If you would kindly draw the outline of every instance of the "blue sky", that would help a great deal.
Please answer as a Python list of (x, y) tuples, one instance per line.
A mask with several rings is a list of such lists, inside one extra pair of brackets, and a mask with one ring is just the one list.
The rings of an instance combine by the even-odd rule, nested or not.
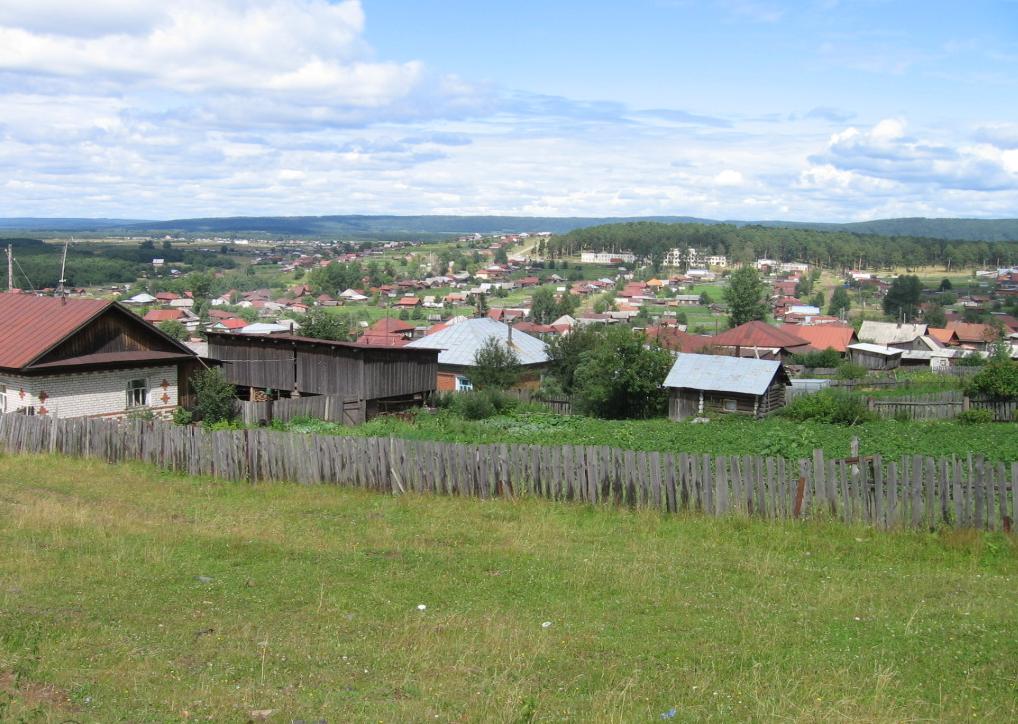
[(168, 217), (246, 214), (429, 213), (611, 216), (665, 214), (744, 219), (852, 220), (903, 215), (989, 217), (1018, 216), (1018, 2), (894, 2), (890, 0), (634, 0), (630, 2), (411, 2), (404, 0), (179, 0), (171, 4), (122, 0), (10, 0), (0, 6), (0, 215)]

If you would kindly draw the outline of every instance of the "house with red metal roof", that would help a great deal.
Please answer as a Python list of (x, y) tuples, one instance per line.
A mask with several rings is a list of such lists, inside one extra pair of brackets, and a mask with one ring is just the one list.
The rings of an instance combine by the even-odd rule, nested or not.
[(796, 334), (778, 328), (761, 321), (752, 321), (728, 330), (712, 338), (712, 347), (723, 353), (733, 354), (735, 356), (785, 360), (789, 355), (810, 351), (811, 346), (809, 342)]
[(831, 323), (829, 324), (805, 325), (785, 324), (781, 329), (799, 338), (806, 340), (814, 350), (821, 351), (832, 349), (843, 355), (847, 354), (848, 345), (859, 342), (855, 331), (851, 326)]
[(192, 350), (114, 301), (90, 299), (71, 299), (6, 293), (0, 294), (0, 401), (0, 412), (62, 417), (118, 417), (137, 412), (167, 415), (179, 406), (191, 406), (193, 397), (188, 379), (203, 364)]

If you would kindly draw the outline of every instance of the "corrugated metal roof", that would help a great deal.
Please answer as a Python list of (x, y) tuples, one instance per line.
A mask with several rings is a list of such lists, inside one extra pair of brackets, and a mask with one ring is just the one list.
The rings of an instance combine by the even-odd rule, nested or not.
[(664, 387), (695, 389), (699, 390), (759, 395), (764, 393), (781, 367), (781, 363), (777, 361), (734, 357), (680, 353), (664, 381)]
[[(473, 366), (476, 351), (480, 349), (489, 338), (494, 337), (504, 342), (508, 340), (509, 326), (501, 322), (484, 317), (468, 319), (411, 342), (407, 347), (412, 348), (429, 348), (442, 350), (438, 357), (438, 364), (461, 366)], [(512, 347), (523, 365), (541, 364), (548, 361), (546, 346), (543, 341), (521, 331), (514, 330), (512, 334)]]
[(784, 330), (807, 341), (816, 349), (821, 350), (831, 348), (839, 352), (844, 353), (855, 335), (854, 330), (850, 327), (837, 324), (824, 324), (811, 326), (785, 325)]
[(886, 345), (908, 343), (927, 333), (927, 324), (898, 324), (891, 322), (883, 322), (867, 320), (862, 323), (857, 338), (862, 341), (882, 345)]
[(25, 294), (0, 293), (0, 367), (18, 369), (26, 366), (108, 308), (112, 303), (105, 300), (81, 299), (62, 299), (54, 297), (43, 297)]
[(806, 346), (808, 342), (796, 335), (760, 321), (751, 321), (716, 335), (712, 341), (713, 346), (747, 347), (756, 346), (760, 347), (793, 349)]

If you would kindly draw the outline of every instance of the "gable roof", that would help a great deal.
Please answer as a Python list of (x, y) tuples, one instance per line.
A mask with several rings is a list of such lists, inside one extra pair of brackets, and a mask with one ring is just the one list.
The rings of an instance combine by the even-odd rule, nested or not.
[(693, 334), (671, 327), (650, 326), (646, 328), (645, 333), (648, 340), (657, 341), (663, 348), (685, 353), (699, 353), (710, 349), (713, 342), (713, 337)]
[(918, 337), (924, 336), (927, 332), (927, 324), (899, 324), (892, 322), (884, 322), (867, 320), (863, 322), (857, 336), (860, 341), (884, 345), (910, 343)]
[[(429, 348), (442, 350), (438, 358), (438, 364), (460, 366), (473, 366), (475, 354), (489, 338), (494, 337), (504, 343), (508, 340), (509, 326), (501, 322), (486, 317), (466, 319), (414, 341), (407, 346), (411, 348)], [(517, 329), (512, 334), (512, 347), (518, 356), (522, 365), (532, 365), (546, 363), (548, 359), (545, 342)]]
[(743, 394), (760, 395), (764, 393), (778, 374), (784, 374), (782, 362), (774, 360), (762, 360), (749, 358), (679, 353), (664, 382), (665, 387)]
[(144, 316), (144, 320), (148, 322), (155, 323), (178, 320), (185, 316), (183, 310), (179, 308), (171, 309), (157, 309), (148, 311)]
[(736, 347), (757, 347), (795, 349), (807, 346), (809, 342), (801, 337), (760, 321), (751, 321), (715, 336), (712, 340), (713, 346)]
[(782, 328), (788, 332), (807, 341), (813, 347), (822, 351), (829, 348), (841, 353), (847, 352), (847, 346), (855, 340), (856, 334), (852, 327), (835, 324), (824, 324), (807, 326), (795, 325), (786, 325)]
[(399, 334), (413, 330), (417, 327), (415, 325), (397, 318), (381, 318), (367, 328), (366, 333), (373, 334)]
[(946, 328), (954, 333), (960, 342), (965, 343), (981, 343), (995, 340), (998, 336), (997, 331), (989, 324), (957, 322), (953, 321), (948, 323)]
[[(193, 352), (179, 342), (117, 303), (98, 299), (75, 299), (7, 293), (0, 293), (0, 357), (0, 368), (19, 369), (27, 367), (40, 359), (89, 323), (109, 310), (115, 310), (163, 339), (180, 352), (193, 356)], [(71, 360), (63, 360), (62, 364), (67, 365)]]
[(0, 301), (0, 368), (22, 368), (41, 356), (112, 305), (110, 301), (85, 299), (64, 300), (54, 297), (45, 297), (23, 294), (1, 293)]

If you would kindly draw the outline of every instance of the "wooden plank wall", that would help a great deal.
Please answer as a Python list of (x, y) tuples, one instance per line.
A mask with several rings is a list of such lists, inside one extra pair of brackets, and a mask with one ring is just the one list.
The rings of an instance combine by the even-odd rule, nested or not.
[(485, 498), (531, 496), (564, 501), (648, 508), (670, 513), (688, 511), (720, 516), (739, 515), (773, 519), (821, 517), (884, 528), (907, 527), (934, 529), (943, 526), (1009, 530), (1018, 516), (1018, 463), (993, 463), (976, 454), (963, 459), (909, 456), (893, 461), (871, 458), (828, 461), (820, 450), (809, 460), (636, 451), (594, 446), (471, 445), (395, 439), (290, 434), (264, 429), (213, 432), (156, 422), (45, 418), (0, 414), (0, 448), (10, 453), (55, 453), (96, 458), (111, 462), (138, 460), (181, 473), (250, 482), (274, 480), (313, 484), (340, 484), (394, 493), (431, 493)]
[[(341, 395), (322, 395), (307, 397), (275, 400), (271, 402), (261, 402), (239, 401), (240, 418), (245, 425), (258, 425), (261, 421), (270, 419), (269, 407), (271, 404), (271, 419), (285, 422), (300, 417), (309, 417), (330, 422), (350, 424), (359, 424), (364, 422), (360, 401), (355, 398), (347, 398)], [(354, 413), (352, 418), (351, 409)]]

